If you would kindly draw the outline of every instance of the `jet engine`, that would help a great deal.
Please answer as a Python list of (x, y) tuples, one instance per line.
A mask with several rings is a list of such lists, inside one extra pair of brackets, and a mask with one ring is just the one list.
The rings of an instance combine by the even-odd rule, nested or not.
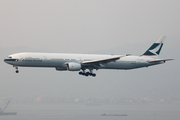
[(80, 63), (70, 62), (71, 63), (67, 63), (67, 69), (70, 71), (79, 71), (81, 68), (81, 64)]

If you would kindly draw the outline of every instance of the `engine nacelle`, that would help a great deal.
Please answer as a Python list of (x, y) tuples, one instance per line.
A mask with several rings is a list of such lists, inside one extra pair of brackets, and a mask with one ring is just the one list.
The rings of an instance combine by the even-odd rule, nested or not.
[(81, 64), (80, 63), (70, 62), (71, 63), (67, 63), (67, 69), (70, 71), (79, 71), (81, 68)]

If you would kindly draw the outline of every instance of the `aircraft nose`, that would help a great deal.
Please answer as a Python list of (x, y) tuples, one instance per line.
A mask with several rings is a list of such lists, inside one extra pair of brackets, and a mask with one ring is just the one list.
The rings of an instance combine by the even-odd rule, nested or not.
[(5, 59), (4, 58), (4, 62), (7, 62), (9, 60)]
[(5, 62), (7, 63), (12, 62), (18, 61), (18, 59), (5, 58), (4, 61)]
[(4, 61), (6, 63), (8, 63), (10, 60), (7, 58), (5, 58)]

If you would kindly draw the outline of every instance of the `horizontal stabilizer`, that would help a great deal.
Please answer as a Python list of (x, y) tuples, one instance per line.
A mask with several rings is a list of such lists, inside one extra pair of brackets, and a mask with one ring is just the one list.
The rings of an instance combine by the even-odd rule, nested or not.
[(147, 61), (150, 63), (151, 63), (164, 62), (172, 60), (175, 60), (173, 59), (156, 59), (158, 60), (153, 60)]

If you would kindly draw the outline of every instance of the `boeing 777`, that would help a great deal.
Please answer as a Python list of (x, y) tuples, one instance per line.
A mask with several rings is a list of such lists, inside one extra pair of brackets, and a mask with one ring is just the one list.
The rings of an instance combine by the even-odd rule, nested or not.
[(165, 63), (165, 62), (173, 59), (158, 59), (158, 57), (163, 46), (164, 41), (166, 37), (165, 36), (161, 36), (144, 54), (138, 56), (128, 55), (130, 54), (122, 55), (109, 55), (89, 54), (76, 54), (56, 53), (40, 53), (26, 52), (13, 54), (4, 59), (5, 62), (11, 65), (16, 68), (16, 73), (19, 73), (18, 67), (47, 67), (54, 68), (59, 71), (79, 71), (79, 75), (87, 76), (91, 76), (95, 77), (96, 75), (93, 71), (93, 70), (104, 69), (125, 69), (123, 70), (132, 69), (146, 67)]

